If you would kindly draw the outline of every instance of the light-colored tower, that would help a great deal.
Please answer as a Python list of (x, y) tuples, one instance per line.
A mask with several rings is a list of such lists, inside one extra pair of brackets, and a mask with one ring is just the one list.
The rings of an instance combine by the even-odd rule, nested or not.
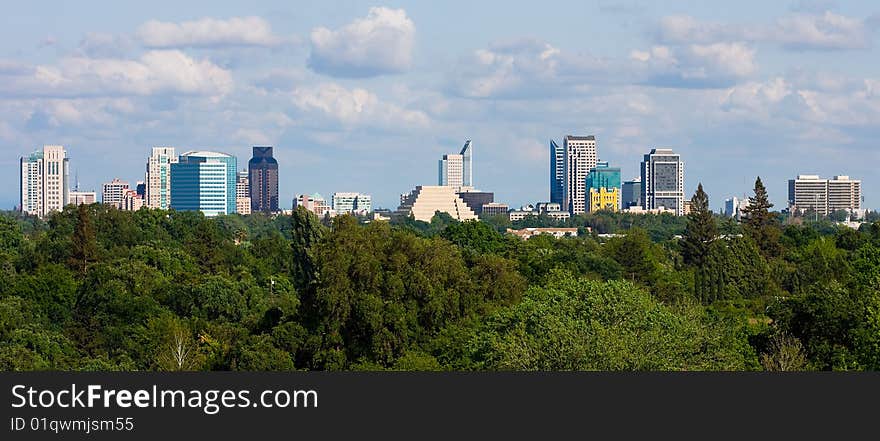
[(174, 147), (154, 147), (148, 161), (146, 169), (146, 206), (150, 208), (161, 209), (168, 209), (171, 205), (171, 164), (178, 162)]
[(42, 151), (36, 151), (29, 155), (20, 159), (21, 189), (21, 208), (22, 212), (42, 217), (53, 211), (60, 211), (69, 202), (69, 165), (66, 151), (63, 146), (48, 146), (43, 147)]
[(118, 208), (122, 208), (123, 199), (127, 190), (129, 190), (129, 183), (121, 181), (119, 178), (115, 178), (110, 182), (105, 182), (102, 187), (102, 203), (114, 206)]
[(567, 135), (564, 140), (564, 170), (565, 180), (563, 190), (563, 207), (573, 215), (585, 213), (586, 209), (586, 177), (598, 162), (597, 147), (595, 136), (575, 136)]
[(438, 184), (442, 186), (450, 186), (459, 189), (463, 187), (469, 188), (473, 188), (474, 184), (473, 177), (473, 145), (471, 140), (467, 140), (461, 150), (459, 154), (445, 154), (439, 162), (439, 171)]
[(684, 215), (684, 178), (683, 169), (684, 165), (679, 154), (674, 153), (672, 149), (652, 149), (650, 153), (646, 154), (641, 165), (642, 197), (643, 208), (647, 210), (655, 210), (662, 207), (674, 211), (676, 215), (680, 216)]
[(245, 215), (251, 214), (252, 210), (251, 203), (249, 177), (249, 170), (243, 170), (238, 173), (236, 184), (236, 211), (238, 214)]

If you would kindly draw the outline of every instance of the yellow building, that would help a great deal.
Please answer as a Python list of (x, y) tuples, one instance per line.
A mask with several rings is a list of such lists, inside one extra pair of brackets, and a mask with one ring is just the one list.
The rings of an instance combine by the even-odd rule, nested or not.
[(620, 190), (617, 188), (608, 189), (608, 188), (603, 187), (599, 189), (591, 188), (589, 195), (590, 199), (589, 212), (595, 212), (601, 210), (605, 210), (615, 212), (619, 211), (620, 203)]

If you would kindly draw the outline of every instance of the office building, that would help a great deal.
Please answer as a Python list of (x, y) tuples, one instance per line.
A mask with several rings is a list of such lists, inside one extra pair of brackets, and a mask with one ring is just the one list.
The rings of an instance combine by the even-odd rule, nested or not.
[(417, 186), (403, 201), (397, 211), (398, 215), (411, 216), (416, 220), (430, 222), (437, 211), (446, 213), (455, 219), (461, 221), (477, 219), (477, 215), (459, 196), (454, 186)]
[(251, 214), (252, 210), (252, 202), (250, 196), (249, 175), (249, 171), (246, 170), (238, 172), (236, 183), (236, 213), (243, 215)]
[(550, 140), (550, 168), (549, 172), (550, 182), (550, 201), (562, 205), (564, 192), (565, 180), (565, 160), (564, 149), (557, 144), (554, 140)]
[(634, 206), (642, 206), (641, 195), (641, 179), (637, 177), (633, 179), (622, 183), (621, 194), (621, 204), (622, 208), (626, 208)]
[(853, 212), (861, 210), (862, 195), (861, 188), (861, 181), (852, 179), (848, 176), (836, 176), (832, 179), (824, 179), (816, 175), (800, 175), (795, 179), (789, 180), (789, 193), (788, 197), (789, 207), (793, 212), (803, 213), (809, 211), (823, 216), (842, 210)]
[(491, 203), (487, 203), (482, 206), (478, 215), (481, 217), (506, 216), (508, 215), (509, 208), (508, 204), (492, 202)]
[(129, 190), (129, 183), (122, 181), (118, 178), (114, 178), (111, 182), (105, 182), (102, 187), (102, 203), (113, 206), (117, 208), (122, 208), (123, 197), (126, 191)]
[(616, 212), (620, 210), (620, 199), (621, 175), (619, 167), (610, 167), (608, 162), (600, 161), (596, 165), (588, 174), (586, 178), (586, 186), (588, 193), (588, 212), (595, 212), (601, 210)]
[(146, 197), (146, 186), (145, 181), (136, 181), (136, 187), (135, 189), (137, 194), (141, 196), (141, 197), (145, 199)]
[(596, 140), (594, 136), (573, 136), (569, 135), (565, 137), (563, 146), (564, 152), (564, 166), (563, 209), (574, 215), (586, 212), (587, 193), (586, 188), (586, 178), (589, 173), (596, 165), (598, 161)]
[(560, 204), (555, 202), (540, 202), (535, 205), (522, 206), (519, 210), (513, 210), (509, 212), (509, 221), (518, 221), (530, 216), (545, 216), (557, 221), (565, 221), (569, 219), (571, 215), (568, 211), (562, 210)]
[(153, 147), (146, 166), (145, 187), (145, 203), (147, 207), (155, 209), (167, 209), (171, 208), (171, 165), (178, 162), (174, 147)]
[(338, 192), (333, 194), (332, 199), (332, 208), (337, 215), (344, 214), (352, 214), (364, 216), (368, 215), (372, 210), (372, 200), (371, 195), (354, 192)]
[(54, 211), (61, 211), (69, 201), (69, 164), (67, 154), (63, 146), (48, 145), (39, 150), (20, 158), (20, 210), (24, 213), (43, 217)]
[(463, 191), (456, 193), (475, 214), (479, 216), (481, 213), (483, 205), (494, 202), (494, 192), (485, 192), (472, 190), (470, 191)]
[(123, 193), (122, 199), (118, 207), (122, 210), (131, 211), (136, 211), (144, 206), (144, 200), (143, 196), (139, 195), (136, 190), (126, 189)]
[(445, 186), (449, 186), (458, 188), (465, 187), (474, 187), (473, 174), (473, 148), (471, 140), (467, 140), (461, 150), (459, 154), (446, 154), (439, 162), (439, 170), (438, 185)]
[(332, 207), (327, 202), (325, 198), (316, 192), (314, 195), (298, 195), (293, 202), (293, 208), (295, 211), (298, 207), (302, 207), (309, 211), (310, 211), (320, 218), (323, 218), (329, 215), (332, 216), (333, 212)]
[(679, 154), (675, 153), (670, 149), (655, 148), (645, 155), (641, 167), (641, 177), (642, 187), (641, 192), (642, 208), (648, 212), (662, 208), (670, 210), (680, 217), (684, 214), (684, 174), (683, 169), (684, 165)]
[(237, 162), (235, 157), (224, 153), (208, 151), (190, 151), (180, 155), (176, 163), (171, 163), (171, 208), (178, 211), (200, 211), (206, 216), (212, 216), (235, 213), (236, 205)]
[(723, 214), (728, 217), (739, 219), (739, 198), (735, 197), (725, 199)]
[(279, 211), (279, 172), (277, 160), (273, 156), (273, 147), (269, 146), (256, 146), (252, 148), (253, 155), (248, 164), (251, 205), (252, 212), (275, 212)]
[(97, 199), (96, 192), (93, 191), (89, 192), (75, 190), (69, 192), (68, 203), (74, 205), (90, 205), (96, 203)]
[(528, 240), (532, 237), (540, 235), (548, 235), (558, 239), (565, 237), (578, 237), (578, 228), (526, 228), (517, 230), (508, 228), (506, 233), (514, 235), (524, 240)]

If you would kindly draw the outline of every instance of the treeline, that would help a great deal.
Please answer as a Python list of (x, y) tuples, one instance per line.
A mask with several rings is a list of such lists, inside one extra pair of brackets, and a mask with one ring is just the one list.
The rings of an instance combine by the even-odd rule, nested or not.
[(603, 215), (578, 218), (584, 228), (606, 219), (610, 230), (626, 235), (605, 240), (589, 234), (558, 240), (543, 235), (526, 241), (502, 234), (492, 222), (457, 222), (439, 215), (430, 223), (412, 221), (363, 223), (347, 215), (326, 224), (301, 208), (289, 216), (236, 215), (207, 218), (198, 213), (151, 210), (125, 212), (100, 205), (69, 207), (44, 221), (5, 213), (0, 219), (0, 370), (762, 370), (879, 369), (880, 357), (880, 222), (856, 231), (822, 223), (782, 226), (758, 181), (752, 208), (742, 225), (719, 220), (708, 213), (708, 198), (699, 187), (690, 217)]

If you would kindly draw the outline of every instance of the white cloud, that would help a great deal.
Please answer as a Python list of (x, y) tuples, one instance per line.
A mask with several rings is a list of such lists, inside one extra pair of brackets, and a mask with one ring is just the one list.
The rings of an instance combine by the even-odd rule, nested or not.
[(646, 51), (632, 51), (630, 55), (635, 70), (640, 74), (642, 83), (666, 87), (699, 88), (727, 87), (754, 74), (757, 70), (755, 59), (755, 50), (742, 43), (715, 43), (713, 44), (696, 44), (682, 47), (656, 46)]
[(314, 29), (311, 34), (312, 51), (309, 60), (309, 66), (317, 72), (333, 76), (348, 77), (363, 77), (402, 72), (409, 69), (412, 63), (416, 27), (403, 9), (392, 9), (381, 7), (372, 7), (365, 18), (359, 18), (337, 30), (332, 30), (322, 27)]
[(708, 44), (732, 41), (763, 42), (781, 45), (786, 48), (797, 50), (828, 50), (861, 49), (869, 47), (871, 43), (873, 28), (863, 19), (849, 17), (826, 11), (822, 13), (798, 13), (779, 18), (772, 24), (753, 24), (743, 25), (701, 21), (693, 17), (685, 15), (666, 16), (661, 19), (657, 31), (657, 38), (662, 44)]
[(196, 60), (179, 51), (147, 51), (137, 60), (102, 58), (72, 57), (63, 59), (56, 65), (42, 65), (34, 67), (30, 74), (12, 76), (8, 81), (0, 83), (0, 94), (8, 96), (59, 97), (137, 95), (152, 95), (165, 93), (219, 97), (227, 94), (234, 88), (231, 73), (206, 60)]
[(141, 25), (137, 31), (137, 37), (145, 46), (155, 48), (194, 47), (251, 46), (274, 46), (279, 44), (284, 40), (273, 34), (270, 24), (264, 19), (260, 17), (234, 17), (227, 19), (204, 18), (197, 20), (178, 23), (152, 20)]
[(430, 122), (429, 117), (423, 111), (406, 109), (394, 104), (381, 101), (374, 93), (360, 88), (348, 89), (339, 85), (330, 83), (326, 83), (313, 87), (304, 88), (293, 90), (293, 104), (303, 112), (314, 114), (337, 121), (346, 127), (360, 126), (371, 127), (395, 128), (403, 130), (426, 127)]

